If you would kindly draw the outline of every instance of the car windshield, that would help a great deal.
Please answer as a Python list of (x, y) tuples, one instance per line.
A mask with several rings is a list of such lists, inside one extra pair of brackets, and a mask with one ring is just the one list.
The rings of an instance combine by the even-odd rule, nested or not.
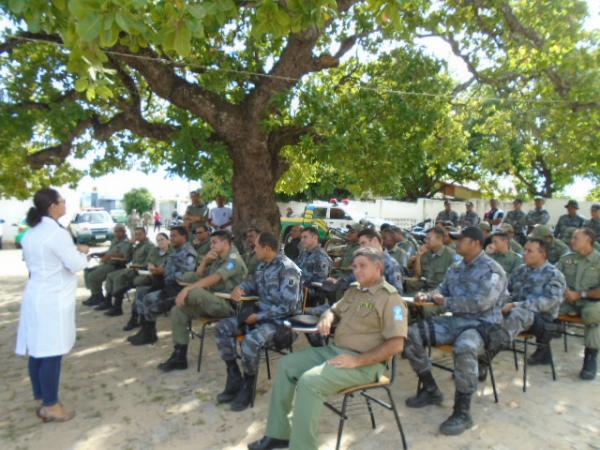
[(78, 222), (82, 223), (83, 222), (87, 223), (96, 224), (104, 223), (108, 221), (108, 216), (102, 213), (84, 213), (79, 216), (79, 218)]

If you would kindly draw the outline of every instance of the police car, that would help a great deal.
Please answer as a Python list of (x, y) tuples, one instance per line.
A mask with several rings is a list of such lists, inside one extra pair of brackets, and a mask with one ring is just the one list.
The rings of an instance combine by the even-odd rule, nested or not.
[(115, 224), (112, 218), (108, 212), (101, 208), (89, 208), (81, 211), (77, 214), (69, 225), (71, 233), (78, 243), (87, 244), (95, 244), (113, 240), (114, 236), (113, 229)]

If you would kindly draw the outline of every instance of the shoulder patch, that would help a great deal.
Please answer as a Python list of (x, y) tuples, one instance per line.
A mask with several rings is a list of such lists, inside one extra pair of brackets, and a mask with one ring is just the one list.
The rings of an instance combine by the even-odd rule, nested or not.
[(399, 305), (395, 305), (393, 308), (394, 316), (394, 320), (397, 321), (402, 321), (404, 318), (404, 311), (403, 307)]
[(227, 263), (226, 266), (227, 270), (231, 270), (235, 268), (236, 267), (236, 263), (235, 258), (231, 258)]

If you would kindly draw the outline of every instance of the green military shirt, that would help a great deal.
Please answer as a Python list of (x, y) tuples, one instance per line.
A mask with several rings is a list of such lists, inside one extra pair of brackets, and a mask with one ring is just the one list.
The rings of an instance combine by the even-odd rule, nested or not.
[(204, 276), (209, 276), (215, 273), (221, 275), (222, 280), (218, 283), (206, 289), (212, 292), (230, 292), (241, 283), (246, 276), (248, 272), (244, 261), (237, 251), (231, 250), (225, 258), (218, 258), (209, 265)]
[(155, 246), (150, 254), (147, 259), (146, 264), (152, 264), (159, 267), (164, 267), (166, 263), (169, 254), (169, 250), (163, 253), (161, 251), (158, 247)]
[(153, 251), (155, 247), (147, 238), (144, 241), (137, 244), (133, 247), (133, 255), (131, 260), (132, 264), (141, 266), (147, 264), (147, 261)]
[(331, 310), (338, 321), (334, 338), (336, 346), (359, 352), (366, 352), (379, 346), (387, 340), (397, 337), (407, 337), (408, 327), (408, 315), (406, 306), (395, 288), (384, 280), (368, 288), (361, 288), (357, 283), (353, 283), (345, 292), (343, 298), (332, 306)]
[(518, 254), (511, 250), (505, 254), (499, 252), (495, 252), (489, 255), (493, 259), (503, 268), (507, 276), (507, 277), (518, 267), (523, 263), (522, 257)]
[(589, 290), (600, 287), (600, 253), (594, 250), (587, 256), (580, 255), (579, 253), (571, 253), (562, 256), (556, 267), (564, 274), (568, 288), (576, 291)]
[(358, 243), (348, 242), (346, 246), (344, 246), (342, 250), (340, 268), (351, 268), (354, 252), (360, 247)]
[(388, 250), (388, 253), (399, 263), (402, 268), (407, 268), (408, 264), (408, 256), (406, 252), (397, 244), (390, 250)]
[(524, 249), (515, 239), (511, 239), (509, 243), (510, 250), (513, 252), (518, 254), (519, 255), (523, 255), (524, 251)]
[(559, 261), (562, 256), (570, 252), (570, 248), (561, 240), (557, 238), (554, 238), (549, 251), (548, 259), (550, 263), (555, 264)]
[(456, 252), (447, 246), (444, 246), (436, 252), (428, 251), (421, 257), (421, 275), (425, 280), (428, 290), (437, 287), (442, 281), (449, 267), (455, 262), (459, 260)]
[(247, 274), (250, 275), (254, 274), (258, 265), (260, 262), (258, 259), (254, 250), (250, 250), (243, 254), (242, 257), (247, 269)]
[(405, 251), (408, 256), (413, 256), (411, 255), (417, 254), (416, 253), (418, 246), (415, 241), (405, 238), (405, 240), (396, 244), (397, 245), (403, 250)]
[(208, 217), (209, 212), (208, 207), (204, 204), (202, 203), (198, 205), (190, 204), (187, 208), (185, 213), (186, 215), (195, 216), (200, 216), (206, 218)]
[(119, 241), (113, 241), (110, 246), (107, 252), (107, 255), (112, 256), (118, 253), (124, 255), (128, 262), (131, 258), (132, 252), (132, 246), (129, 240), (125, 239)]
[(198, 266), (201, 262), (202, 262), (202, 260), (206, 254), (210, 251), (211, 247), (211, 241), (210, 239), (206, 239), (205, 241), (199, 244), (193, 245), (197, 253)]

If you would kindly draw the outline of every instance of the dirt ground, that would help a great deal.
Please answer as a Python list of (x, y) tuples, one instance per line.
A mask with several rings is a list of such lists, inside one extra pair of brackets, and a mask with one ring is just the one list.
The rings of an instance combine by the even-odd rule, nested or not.
[[(215, 347), (212, 328), (208, 333), (202, 371), (199, 375), (194, 369), (199, 340), (192, 340), (190, 347), (190, 369), (169, 374), (161, 374), (155, 366), (170, 355), (171, 343), (168, 317), (159, 319), (159, 342), (154, 346), (134, 347), (125, 341), (126, 334), (121, 330), (127, 317), (109, 318), (80, 304), (88, 295), (84, 288), (77, 289), (77, 343), (64, 362), (61, 389), (61, 401), (78, 411), (75, 419), (65, 424), (44, 424), (35, 416), (25, 358), (15, 356), (14, 351), (21, 298), (27, 273), (18, 250), (1, 250), (0, 258), (0, 357), (3, 362), (0, 391), (0, 404), (4, 405), (0, 419), (0, 449), (72, 449), (76, 450), (99, 449), (143, 450), (150, 449), (245, 449), (248, 443), (261, 437), (264, 430), (271, 383), (267, 378), (264, 361), (261, 365), (256, 406), (241, 413), (232, 413), (225, 405), (216, 405), (215, 396), (223, 388), (225, 371)], [(476, 426), (459, 437), (439, 436), (438, 426), (451, 412), (453, 394), (451, 374), (436, 369), (434, 374), (446, 396), (443, 406), (412, 410), (404, 407), (404, 399), (416, 389), (416, 380), (406, 360), (399, 361), (397, 378), (392, 390), (410, 447), (416, 449), (600, 449), (600, 380), (582, 382), (577, 378), (583, 351), (581, 338), (570, 338), (569, 352), (565, 353), (560, 339), (553, 342), (558, 379), (553, 383), (549, 368), (530, 367), (528, 393), (522, 393), (522, 369), (515, 371), (511, 352), (504, 352), (496, 358), (494, 366), (500, 398), (499, 404), (494, 403), (490, 382), (481, 384), (471, 406)], [(342, 448), (365, 450), (401, 449), (399, 434), (390, 412), (376, 408), (377, 428), (373, 431), (363, 402), (354, 407), (344, 432)], [(324, 409), (321, 424), (321, 449), (334, 449), (337, 427), (336, 416)], [(297, 346), (305, 346), (302, 336)]]

